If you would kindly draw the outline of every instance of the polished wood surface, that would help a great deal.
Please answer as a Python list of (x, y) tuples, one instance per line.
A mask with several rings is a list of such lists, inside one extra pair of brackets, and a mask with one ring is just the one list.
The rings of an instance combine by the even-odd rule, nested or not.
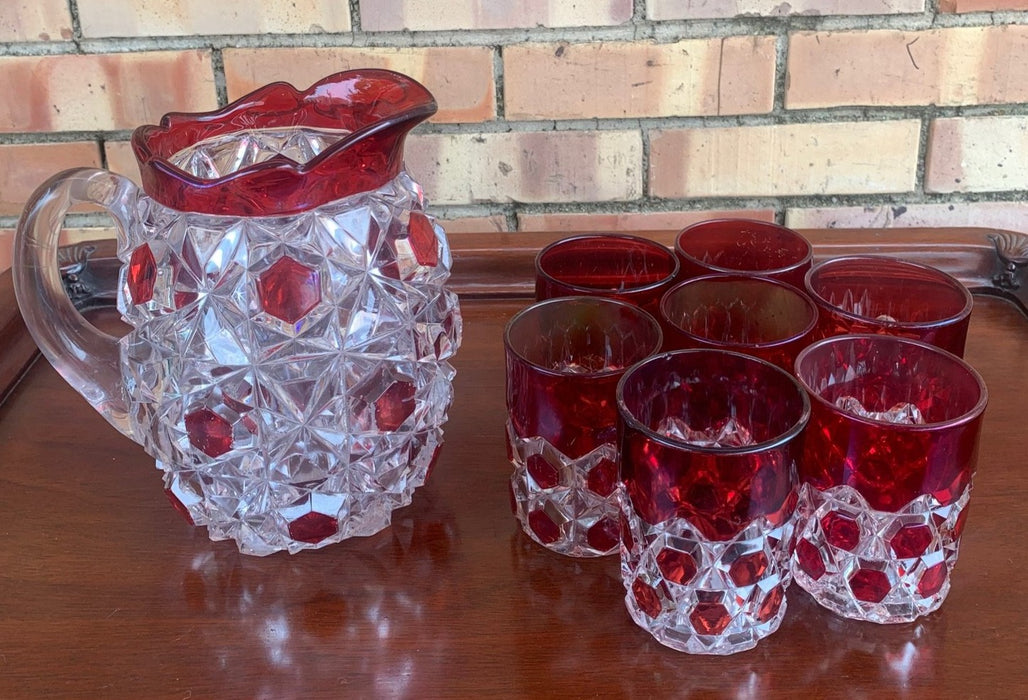
[[(966, 358), (982, 372), (991, 391), (970, 513), (949, 598), (940, 611), (913, 624), (885, 626), (842, 620), (821, 609), (797, 586), (789, 590), (789, 610), (780, 630), (751, 651), (725, 658), (695, 657), (665, 649), (631, 622), (625, 610), (617, 559), (574, 560), (544, 551), (521, 533), (508, 505), (509, 466), (504, 449), (502, 326), (525, 303), (513, 281), (524, 269), (495, 267), (496, 292), (463, 290), (464, 337), (444, 450), (432, 479), (380, 534), (293, 556), (247, 557), (228, 542), (211, 543), (203, 530), (188, 526), (167, 503), (151, 458), (109, 426), (42, 361), (34, 363), (0, 407), (0, 699), (47, 696), (140, 698), (445, 697), (1019, 697), (1028, 688), (1028, 586), (1025, 582), (1022, 540), (1028, 516), (1028, 476), (1024, 456), (1028, 323), (1015, 306), (997, 299), (977, 298)], [(114, 311), (102, 311), (93, 320), (112, 329), (118, 324)], [(8, 328), (1, 339), (5, 352), (19, 341)], [(484, 282), (489, 277), (469, 264), (468, 274)]]

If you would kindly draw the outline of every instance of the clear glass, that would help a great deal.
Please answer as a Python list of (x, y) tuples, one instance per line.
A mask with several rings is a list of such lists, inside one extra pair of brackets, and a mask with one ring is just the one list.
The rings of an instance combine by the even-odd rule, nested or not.
[(752, 274), (778, 279), (799, 288), (803, 288), (803, 281), (812, 264), (812, 247), (804, 237), (791, 229), (773, 223), (744, 219), (716, 219), (697, 223), (682, 230), (676, 238), (675, 251), (681, 263), (680, 280), (711, 274)]
[(803, 485), (800, 526), (794, 558), (795, 580), (822, 605), (843, 616), (882, 623), (908, 622), (939, 608), (949, 591), (951, 570), (955, 566), (977, 459), (977, 448), (987, 397), (986, 386), (978, 373), (956, 356), (924, 343), (883, 335), (835, 336), (812, 345), (797, 357), (796, 373), (812, 399), (812, 412), (800, 472)]
[(789, 558), (797, 500), (797, 465), (801, 447), (800, 437), (810, 415), (809, 399), (792, 376), (772, 364), (750, 356), (718, 350), (684, 350), (654, 356), (632, 367), (618, 386), (618, 407), (622, 422), (622, 571), (627, 607), (634, 621), (667, 647), (691, 653), (725, 655), (749, 649), (778, 628), (786, 610), (785, 592), (791, 580)]
[(819, 307), (820, 317), (815, 339), (854, 333), (881, 333), (909, 338), (933, 344), (959, 356), (963, 355), (973, 304), (972, 295), (958, 280), (940, 270), (924, 265), (881, 256), (851, 256), (827, 260), (814, 267), (807, 276), (805, 283), (808, 292)]
[(657, 321), (636, 306), (597, 297), (563, 297), (534, 304), (513, 317), (505, 331), (508, 426), (508, 452), (515, 468), (511, 479), (513, 512), (530, 538), (551, 550), (571, 556), (600, 556), (615, 553), (619, 543), (617, 490), (619, 461), (616, 440), (617, 430), (616, 385), (628, 367), (660, 349), (661, 333)]
[[(422, 189), (403, 171), (400, 153), (405, 132), (436, 109), (430, 94), (408, 78), (385, 71), (358, 71), (333, 75), (302, 92), (282, 83), (268, 86), (217, 112), (197, 115), (175, 114), (134, 134), (146, 195), (124, 178), (101, 171), (74, 171), (60, 175), (35, 193), (18, 232), (17, 287), (25, 321), (50, 360), (89, 402), (156, 459), (171, 503), (192, 524), (206, 526), (211, 539), (233, 539), (244, 553), (294, 552), (381, 530), (427, 478), (441, 446), (454, 372), (449, 362), (462, 338), (457, 296), (445, 288), (452, 260), (443, 230), (426, 214)], [(62, 290), (56, 266), (56, 239), (68, 205), (81, 200), (106, 206), (120, 224), (118, 309), (132, 330), (118, 341), (98, 332), (76, 313)]]
[(709, 275), (688, 280), (670, 289), (662, 298), (660, 308), (666, 350), (709, 347), (735, 351), (761, 358), (791, 372), (796, 355), (811, 342), (817, 323), (817, 308), (807, 296), (791, 285), (769, 278), (738, 275)]

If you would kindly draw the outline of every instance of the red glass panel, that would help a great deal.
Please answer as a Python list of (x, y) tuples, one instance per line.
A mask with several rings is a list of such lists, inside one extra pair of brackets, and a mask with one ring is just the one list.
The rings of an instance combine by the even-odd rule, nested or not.
[(597, 234), (571, 237), (559, 240), (543, 249), (536, 258), (536, 299), (540, 301), (556, 297), (577, 295), (602, 296), (629, 302), (656, 313), (661, 296), (675, 281), (680, 265), (672, 252), (659, 243), (637, 236)]
[(940, 270), (924, 265), (881, 256), (854, 256), (835, 258), (821, 263), (812, 270), (806, 282), (806, 289), (819, 308), (820, 318), (815, 339), (844, 334), (865, 333), (881, 333), (919, 340), (942, 348), (959, 356), (963, 355), (973, 302), (970, 293), (959, 281)]
[(186, 414), (184, 420), (188, 437), (191, 445), (211, 457), (217, 457), (232, 449), (232, 426), (227, 420), (208, 408), (205, 408)]
[[(436, 112), (436, 101), (424, 87), (408, 77), (390, 71), (366, 69), (332, 74), (303, 91), (281, 81), (261, 88), (217, 111), (197, 114), (175, 113), (166, 115), (159, 125), (140, 126), (132, 135), (132, 145), (139, 164), (143, 188), (153, 199), (173, 209), (219, 215), (268, 216), (300, 212), (361, 192), (377, 189), (396, 176), (402, 166), (403, 145), (407, 131)], [(352, 132), (303, 164), (280, 155), (215, 179), (203, 179), (189, 174), (169, 163), (173, 155), (206, 139), (224, 136), (243, 129), (279, 129), (299, 126)]]
[(747, 273), (778, 279), (799, 288), (803, 287), (804, 278), (812, 263), (812, 248), (809, 242), (795, 231), (773, 223), (743, 219), (720, 219), (700, 222), (684, 229), (676, 236), (675, 251), (681, 263), (680, 279), (686, 280), (708, 274)]
[(257, 277), (257, 288), (262, 307), (265, 312), (290, 324), (298, 322), (321, 301), (321, 293), (319, 275), (317, 271), (300, 263), (288, 256), (283, 256)]
[[(801, 479), (823, 489), (846, 484), (856, 489), (875, 510), (896, 512), (918, 497), (930, 493), (944, 505), (957, 500), (969, 485), (976, 466), (978, 437), (988, 394), (979, 374), (959, 359), (925, 344), (889, 336), (838, 336), (817, 343), (801, 353), (797, 360), (797, 375), (812, 397), (811, 419), (804, 441), (804, 457), (800, 463)], [(856, 415), (836, 406), (836, 402), (845, 397), (855, 398), (869, 411), (886, 411), (900, 404), (913, 404), (927, 421), (919, 425), (899, 424)]]
[(611, 550), (620, 543), (620, 536), (619, 523), (609, 518), (602, 518), (588, 529), (586, 538), (590, 547), (600, 552), (605, 552)]
[(690, 622), (697, 633), (704, 635), (717, 635), (724, 631), (731, 621), (731, 615), (722, 603), (700, 602), (694, 607), (689, 616)]
[(871, 603), (879, 603), (886, 597), (891, 589), (891, 584), (886, 574), (881, 571), (870, 569), (859, 569), (849, 578), (849, 585), (854, 597), (858, 600)]
[[(779, 368), (750, 357), (713, 350), (685, 350), (652, 357), (630, 370), (622, 382), (619, 395), (623, 424), (621, 476), (637, 516), (654, 525), (675, 516), (686, 519), (709, 540), (729, 540), (761, 515), (777, 523), (790, 516), (796, 504), (794, 465), (799, 456), (799, 437), (807, 420), (808, 404), (795, 380)], [(694, 431), (721, 430), (730, 416), (749, 439), (749, 443), (726, 447), (697, 445), (671, 436), (661, 428), (670, 417), (690, 424)]]
[(153, 297), (157, 273), (156, 263), (152, 252), (148, 244), (144, 244), (134, 250), (130, 258), (127, 273), (127, 283), (133, 304), (142, 304), (150, 301)]
[(336, 518), (322, 513), (312, 511), (307, 513), (288, 524), (289, 536), (296, 541), (315, 544), (335, 534), (338, 529), (338, 523)]

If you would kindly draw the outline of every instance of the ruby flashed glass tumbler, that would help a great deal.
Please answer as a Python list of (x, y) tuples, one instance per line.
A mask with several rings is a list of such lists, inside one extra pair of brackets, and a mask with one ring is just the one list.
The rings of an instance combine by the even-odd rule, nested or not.
[(955, 355), (921, 342), (884, 335), (836, 336), (811, 345), (797, 357), (796, 374), (812, 398), (812, 413), (801, 464), (801, 515), (794, 556), (794, 577), (821, 605), (843, 616), (881, 623), (907, 622), (938, 608), (947, 595), (967, 512), (987, 391), (979, 374)]
[(513, 510), (529, 537), (555, 552), (572, 556), (600, 556), (614, 553), (619, 545), (617, 488), (618, 472), (616, 385), (627, 368), (660, 349), (661, 334), (658, 322), (638, 307), (613, 300), (591, 297), (564, 297), (534, 304), (513, 317), (505, 331), (508, 452), (515, 468), (511, 481)]
[(716, 219), (697, 223), (682, 230), (676, 238), (675, 252), (681, 263), (679, 278), (683, 280), (710, 274), (752, 274), (781, 280), (799, 288), (803, 287), (804, 278), (812, 264), (812, 247), (804, 237), (791, 229), (773, 223), (744, 219)]
[(810, 343), (817, 323), (817, 308), (807, 296), (791, 285), (768, 278), (738, 275), (710, 275), (685, 281), (669, 290), (662, 299), (660, 308), (666, 349), (715, 348), (735, 351), (761, 358), (791, 372), (796, 355)]
[(749, 649), (778, 628), (786, 610), (785, 592), (792, 578), (788, 564), (798, 495), (797, 468), (801, 436), (811, 411), (806, 394), (791, 375), (764, 360), (722, 350), (684, 350), (654, 356), (628, 370), (618, 387), (618, 406), (622, 422), (622, 535), (621, 564), (627, 607), (633, 620), (662, 643), (676, 650), (705, 654), (729, 654)]
[(878, 333), (910, 338), (932, 344), (959, 356), (963, 356), (973, 302), (970, 292), (955, 278), (933, 267), (881, 256), (850, 256), (823, 261), (811, 270), (805, 281), (807, 291), (819, 307), (820, 319), (815, 339), (845, 334)]
[(562, 239), (544, 248), (536, 257), (536, 300), (540, 301), (554, 297), (578, 295), (614, 298), (640, 306), (655, 315), (661, 296), (674, 283), (679, 270), (679, 262), (670, 250), (657, 242), (637, 236), (608, 234), (589, 234)]

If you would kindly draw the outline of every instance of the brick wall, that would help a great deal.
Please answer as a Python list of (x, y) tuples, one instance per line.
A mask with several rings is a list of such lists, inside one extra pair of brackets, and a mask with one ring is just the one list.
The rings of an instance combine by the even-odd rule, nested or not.
[[(423, 81), (436, 94), (441, 110), (408, 143), (407, 164), (451, 230), (678, 228), (697, 219), (728, 214), (774, 219), (799, 227), (845, 226), (976, 225), (1028, 230), (1028, 0), (523, 0), (294, 0), (286, 4), (240, 0), (4, 0), (0, 10), (0, 227), (6, 240), (26, 197), (49, 173), (74, 165), (104, 166), (137, 177), (127, 140), (134, 125), (157, 121), (166, 110), (209, 110), (272, 80), (286, 80), (302, 87), (331, 72), (360, 66), (391, 67)], [(83, 215), (74, 226), (104, 223), (94, 215)]]

